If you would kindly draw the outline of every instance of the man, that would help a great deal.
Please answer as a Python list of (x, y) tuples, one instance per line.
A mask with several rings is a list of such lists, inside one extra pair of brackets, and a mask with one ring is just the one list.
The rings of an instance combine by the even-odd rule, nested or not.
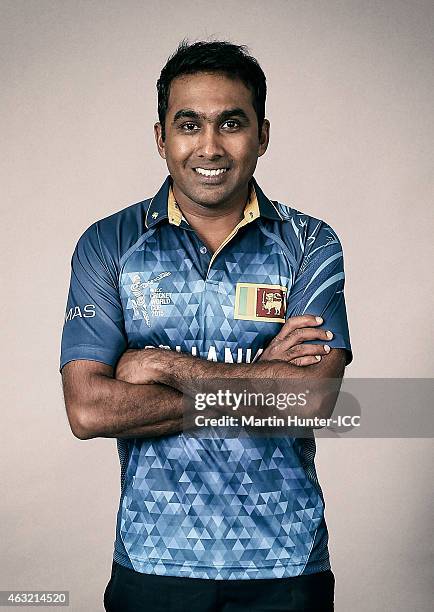
[[(324, 222), (267, 199), (253, 177), (258, 158), (266, 152), (269, 139), (269, 122), (265, 117), (266, 79), (258, 63), (239, 45), (216, 42), (181, 43), (162, 71), (157, 85), (159, 122), (154, 127), (158, 153), (165, 159), (170, 174), (154, 198), (140, 202), (91, 225), (78, 241), (72, 260), (72, 274), (62, 344), (61, 367), (67, 413), (73, 433), (79, 438), (116, 437), (121, 465), (121, 489), (112, 574), (104, 596), (106, 610), (144, 611), (329, 610), (333, 610), (334, 579), (329, 560), (323, 498), (314, 467), (315, 440), (284, 436), (201, 437), (182, 430), (183, 392), (193, 394), (199, 380), (268, 379), (304, 380), (340, 379), (351, 356), (343, 290), (344, 282), (342, 250), (335, 232)], [(311, 406), (311, 414), (325, 414), (321, 403)]]

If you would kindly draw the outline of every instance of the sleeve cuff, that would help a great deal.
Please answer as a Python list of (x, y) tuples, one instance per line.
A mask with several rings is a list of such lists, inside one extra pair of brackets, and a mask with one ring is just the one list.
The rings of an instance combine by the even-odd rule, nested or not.
[(68, 362), (75, 360), (88, 360), (101, 362), (111, 366), (114, 368), (120, 356), (120, 352), (100, 347), (85, 345), (79, 345), (63, 350), (61, 354), (59, 373)]

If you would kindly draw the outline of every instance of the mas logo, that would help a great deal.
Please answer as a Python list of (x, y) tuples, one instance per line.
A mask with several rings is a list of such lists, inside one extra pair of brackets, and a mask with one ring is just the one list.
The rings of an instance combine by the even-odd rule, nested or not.
[(250, 283), (237, 283), (236, 288), (234, 318), (237, 319), (257, 321), (285, 322), (287, 288), (279, 285), (266, 285)]

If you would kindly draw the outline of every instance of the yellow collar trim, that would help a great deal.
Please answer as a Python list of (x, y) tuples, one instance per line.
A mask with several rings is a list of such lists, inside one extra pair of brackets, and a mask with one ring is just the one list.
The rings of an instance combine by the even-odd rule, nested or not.
[(174, 196), (172, 186), (169, 190), (168, 201), (168, 215), (169, 223), (179, 226), (181, 222), (182, 218), (182, 214), (180, 209), (176, 201)]
[[(243, 218), (236, 227), (236, 229), (253, 221), (260, 216), (259, 205), (254, 187), (252, 184), (249, 199), (244, 209)], [(183, 218), (182, 213), (175, 199), (172, 187), (170, 186), (168, 198), (168, 215), (169, 223), (179, 226)]]
[(237, 226), (237, 228), (247, 224), (257, 219), (260, 215), (259, 205), (255, 190), (252, 184), (251, 187), (249, 199), (244, 209), (243, 218)]

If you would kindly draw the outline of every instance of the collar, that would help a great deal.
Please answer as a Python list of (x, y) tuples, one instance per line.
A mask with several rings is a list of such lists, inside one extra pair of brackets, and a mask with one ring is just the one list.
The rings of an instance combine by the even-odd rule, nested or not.
[[(145, 216), (145, 224), (148, 229), (167, 219), (172, 224), (183, 227), (189, 227), (180, 210), (176, 202), (173, 194), (171, 177), (168, 175), (157, 193), (151, 200), (148, 206)], [(274, 203), (266, 197), (254, 178), (252, 177), (250, 184), (250, 196), (244, 210), (244, 220), (246, 224), (253, 221), (259, 217), (264, 217), (274, 220), (284, 220)]]

